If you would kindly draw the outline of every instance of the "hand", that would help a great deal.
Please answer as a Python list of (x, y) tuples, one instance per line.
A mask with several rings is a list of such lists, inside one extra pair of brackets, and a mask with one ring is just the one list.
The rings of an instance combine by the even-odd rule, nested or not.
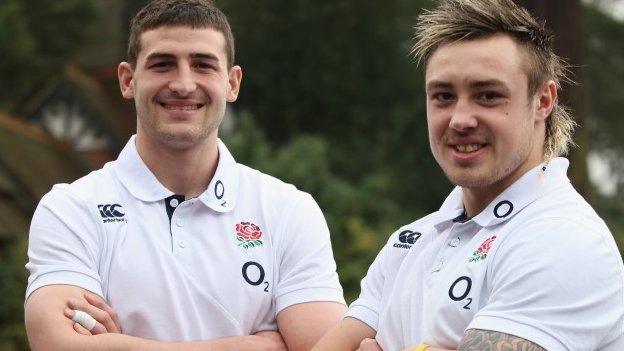
[(74, 315), (74, 310), (79, 310), (88, 314), (96, 320), (96, 324), (90, 331), (85, 328), (75, 321), (74, 326), (74, 330), (79, 333), (85, 335), (94, 335), (108, 333), (121, 333), (121, 326), (116, 311), (105, 303), (102, 298), (96, 295), (86, 292), (83, 299), (71, 297), (67, 300), (67, 304), (68, 308), (65, 308), (64, 313), (66, 317), (71, 319)]
[(280, 351), (287, 351), (287, 347), (280, 333), (276, 331), (261, 331), (254, 334), (256, 336), (262, 337), (268, 344), (269, 350)]
[(363, 340), (362, 341), (357, 351), (383, 351), (378, 344), (375, 339), (367, 338)]

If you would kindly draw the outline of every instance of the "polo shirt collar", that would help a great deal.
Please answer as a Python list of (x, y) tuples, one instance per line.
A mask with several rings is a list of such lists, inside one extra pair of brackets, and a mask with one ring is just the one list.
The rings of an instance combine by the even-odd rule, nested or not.
[(118, 177), (126, 189), (137, 199), (148, 202), (158, 201), (175, 194), (161, 184), (145, 164), (138, 153), (136, 146), (136, 135), (133, 135), (121, 152), (117, 160), (117, 164), (115, 168)]
[[(546, 190), (554, 186), (569, 183), (566, 173), (570, 162), (564, 158), (554, 158), (548, 162), (540, 165), (530, 170), (493, 200), (483, 211), (471, 219), (473, 221), (482, 227), (492, 226), (507, 221), (529, 204), (541, 197)], [(445, 200), (437, 214), (435, 221), (436, 226), (441, 225), (459, 217), (464, 211), (462, 196), (462, 188), (458, 186), (454, 188), (450, 195)]]
[(232, 211), (235, 207), (237, 196), (239, 181), (239, 176), (237, 164), (233, 157), (223, 142), (219, 138), (218, 142), (219, 158), (217, 169), (207, 189), (198, 197), (204, 204), (215, 211), (223, 213)]
[[(126, 189), (137, 199), (148, 202), (158, 201), (175, 194), (163, 186), (145, 164), (138, 153), (135, 142), (137, 137), (133, 135), (123, 149), (118, 157), (115, 169), (118, 177)], [(210, 183), (206, 189), (198, 198), (207, 206), (218, 212), (228, 212), (234, 209), (238, 187), (238, 176), (237, 165), (234, 159), (223, 142), (219, 139), (218, 144), (219, 159), (216, 171)]]

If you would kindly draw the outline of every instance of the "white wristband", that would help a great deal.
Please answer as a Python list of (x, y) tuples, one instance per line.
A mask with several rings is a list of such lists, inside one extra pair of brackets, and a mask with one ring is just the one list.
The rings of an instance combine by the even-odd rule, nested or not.
[(72, 318), (72, 320), (78, 323), (85, 328), (90, 331), (93, 329), (96, 324), (96, 320), (93, 317), (86, 313), (82, 311), (78, 310), (74, 310), (74, 315)]

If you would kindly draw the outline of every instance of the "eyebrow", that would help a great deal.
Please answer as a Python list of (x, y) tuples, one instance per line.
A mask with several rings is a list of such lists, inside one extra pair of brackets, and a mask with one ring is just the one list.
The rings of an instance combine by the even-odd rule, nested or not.
[[(175, 59), (176, 57), (175, 55), (168, 53), (159, 52), (155, 52), (150, 54), (146, 57), (146, 61), (148, 61), (156, 59)], [(215, 61), (219, 61), (218, 57), (216, 55), (208, 53), (191, 53), (189, 56), (193, 59), (208, 60)]]
[(432, 80), (426, 84), (426, 91), (428, 91), (432, 89), (441, 88), (452, 88), (453, 85), (450, 83), (445, 81), (437, 80)]
[[(489, 79), (487, 80), (481, 80), (469, 81), (468, 86), (473, 89), (478, 89), (494, 87), (504, 87), (508, 86), (502, 81), (497, 79)], [(448, 89), (454, 86), (449, 82), (441, 80), (433, 80), (428, 82), (426, 86), (426, 91), (433, 89), (439, 88)]]
[(471, 81), (468, 85), (472, 88), (478, 88), (499, 87), (506, 87), (505, 83), (497, 79), (489, 79), (491, 80), (475, 81)]
[(196, 59), (202, 59), (215, 61), (219, 61), (219, 59), (216, 55), (207, 53), (192, 53), (190, 56), (191, 58)]

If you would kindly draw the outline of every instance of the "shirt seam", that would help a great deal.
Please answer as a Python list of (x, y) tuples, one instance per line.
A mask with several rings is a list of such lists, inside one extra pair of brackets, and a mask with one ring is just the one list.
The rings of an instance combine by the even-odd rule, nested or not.
[[(483, 313), (475, 317), (482, 317), (494, 319), (503, 320), (508, 322), (517, 324), (522, 325), (526, 327), (540, 331), (542, 333), (548, 335), (552, 339), (561, 344), (568, 350), (571, 349), (567, 346), (571, 344), (569, 340), (567, 340), (564, 336), (560, 336), (550, 330), (546, 329), (542, 327), (536, 327), (535, 325), (517, 321), (501, 316)], [(532, 342), (534, 342), (521, 336), (517, 336), (519, 337)]]

